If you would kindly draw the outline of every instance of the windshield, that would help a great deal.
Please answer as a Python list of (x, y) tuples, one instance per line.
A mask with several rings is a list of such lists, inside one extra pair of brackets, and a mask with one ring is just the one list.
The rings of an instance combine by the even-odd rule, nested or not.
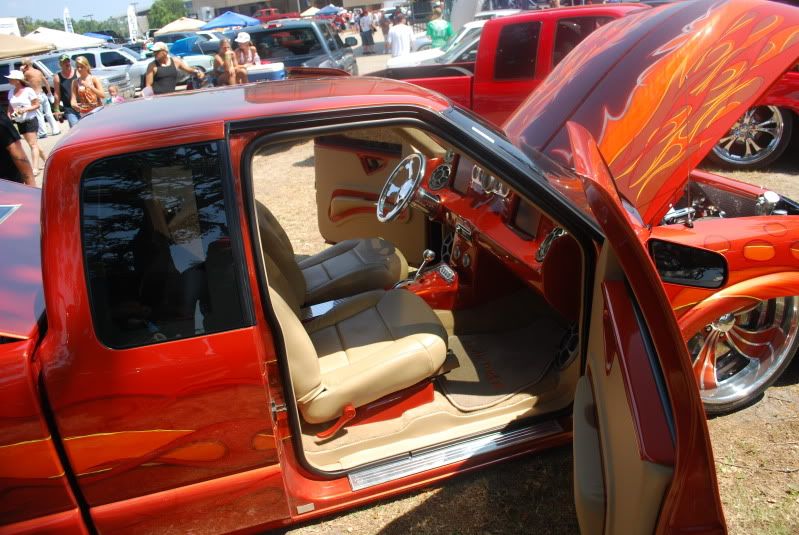
[(463, 40), (455, 46), (434, 60), (438, 63), (446, 64), (459, 62), (474, 61), (475, 57), (469, 54), (471, 52), (475, 53), (479, 42), (479, 35), (478, 38), (471, 40)]
[(482, 26), (476, 27), (469, 28), (463, 27), (458, 34), (455, 35), (453, 39), (443, 46), (441, 49), (445, 53), (454, 48), (463, 41), (478, 38), (482, 30)]
[(277, 28), (271, 31), (253, 32), (251, 36), (253, 44), (255, 44), (260, 59), (276, 59), (310, 54), (322, 51), (322, 46), (312, 28)]

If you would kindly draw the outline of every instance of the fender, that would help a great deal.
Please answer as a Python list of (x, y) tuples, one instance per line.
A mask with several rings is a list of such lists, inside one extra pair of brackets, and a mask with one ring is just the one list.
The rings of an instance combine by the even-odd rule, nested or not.
[(724, 314), (738, 310), (755, 304), (759, 301), (779, 297), (799, 295), (799, 272), (779, 272), (746, 280), (723, 289), (717, 292), (700, 302), (678, 320), (679, 326), (684, 340), (688, 341), (697, 331)]

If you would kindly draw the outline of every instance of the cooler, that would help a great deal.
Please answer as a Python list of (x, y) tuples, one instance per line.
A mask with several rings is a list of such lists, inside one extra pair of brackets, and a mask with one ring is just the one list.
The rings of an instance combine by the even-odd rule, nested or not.
[(282, 62), (257, 65), (251, 65), (247, 67), (248, 78), (250, 82), (259, 81), (266, 81), (281, 80), (285, 79), (285, 68)]

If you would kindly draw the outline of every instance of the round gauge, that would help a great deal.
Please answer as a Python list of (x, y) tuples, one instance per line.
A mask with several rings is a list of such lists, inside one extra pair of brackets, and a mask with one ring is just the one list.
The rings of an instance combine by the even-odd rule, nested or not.
[(439, 165), (432, 173), (428, 182), (429, 189), (435, 191), (443, 188), (448, 185), (451, 172), (451, 167), (448, 165)]
[(497, 182), (495, 178), (484, 171), (481, 172), (481, 178), (480, 182), (483, 189), (487, 194), (493, 193)]
[(494, 189), (494, 193), (500, 197), (507, 198), (510, 193), (510, 187), (501, 181), (497, 181)]

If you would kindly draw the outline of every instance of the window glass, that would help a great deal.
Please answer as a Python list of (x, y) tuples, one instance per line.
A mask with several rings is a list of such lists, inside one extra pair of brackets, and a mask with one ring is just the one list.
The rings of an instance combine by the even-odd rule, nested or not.
[(331, 51), (335, 51), (337, 48), (336, 43), (330, 28), (327, 24), (320, 24), (319, 27), (324, 39), (327, 43), (328, 47)]
[(107, 67), (118, 66), (124, 66), (133, 63), (124, 56), (119, 53), (114, 51), (108, 52), (101, 52), (101, 61), (103, 65)]
[(261, 59), (277, 59), (310, 54), (318, 52), (322, 50), (321, 44), (318, 39), (316, 33), (310, 28), (296, 28), (292, 29), (282, 28), (277, 28), (271, 31), (254, 32), (250, 35)]
[(504, 27), (500, 34), (495, 58), (495, 71), (494, 76), (496, 80), (507, 79), (514, 79), (533, 78), (535, 73), (536, 59), (541, 22), (527, 22), (525, 23), (511, 24)]
[(60, 66), (57, 55), (52, 57), (49, 57), (38, 60), (43, 64), (49, 69), (51, 73), (60, 73)]
[(564, 57), (586, 37), (601, 26), (613, 20), (611, 17), (577, 17), (558, 21), (553, 52), (553, 66), (558, 64)]
[(72, 56), (73, 61), (80, 57), (84, 57), (89, 63), (92, 68), (96, 68), (96, 61), (94, 55), (95, 54), (76, 54)]
[(10, 69), (8, 64), (0, 64), (0, 76), (5, 76), (9, 74), (10, 73)]
[(237, 328), (246, 324), (241, 288), (235, 267), (244, 261), (234, 260), (223, 192), (221, 160), (217, 143), (163, 149), (109, 158), (91, 165), (85, 173), (81, 186), (83, 249), (92, 310), (97, 338), (110, 347), (123, 348), (186, 338), (207, 333)]

